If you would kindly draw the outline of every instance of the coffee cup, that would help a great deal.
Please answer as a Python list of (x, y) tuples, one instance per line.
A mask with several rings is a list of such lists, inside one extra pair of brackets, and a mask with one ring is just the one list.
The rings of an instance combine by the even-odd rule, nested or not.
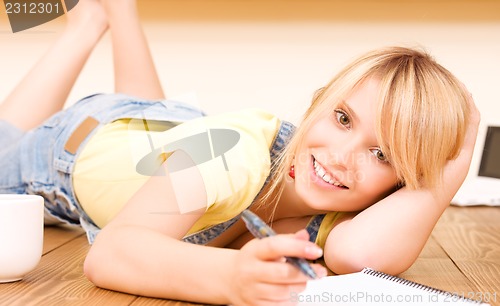
[(26, 274), (34, 269), (38, 264), (42, 255), (43, 243), (43, 231), (44, 201), (41, 196), (20, 194), (2, 194), (0, 197), (0, 283), (17, 281), (22, 279)]

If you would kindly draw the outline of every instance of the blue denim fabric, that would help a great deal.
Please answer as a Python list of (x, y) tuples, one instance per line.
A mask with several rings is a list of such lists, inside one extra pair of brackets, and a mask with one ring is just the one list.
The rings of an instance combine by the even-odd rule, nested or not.
[(20, 153), (20, 147), (19, 145), (20, 141), (25, 134), (25, 132), (12, 125), (8, 122), (0, 120), (0, 194), (21, 194), (25, 193), (26, 185), (22, 182), (20, 172), (20, 161), (19, 157)]

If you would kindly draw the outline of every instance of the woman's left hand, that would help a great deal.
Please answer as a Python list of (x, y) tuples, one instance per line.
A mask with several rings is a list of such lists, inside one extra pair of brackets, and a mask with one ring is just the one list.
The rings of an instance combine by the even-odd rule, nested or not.
[[(439, 186), (437, 194), (441, 194), (442, 196), (446, 196), (450, 199), (445, 199), (444, 202), (450, 202), (453, 197), (460, 187), (467, 175), (471, 163), (477, 137), (480, 120), (480, 113), (475, 104), (472, 94), (469, 93), (468, 107), (469, 119), (464, 141), (458, 157), (453, 160), (448, 161), (443, 170), (443, 174), (442, 185), (447, 185), (445, 189), (451, 191), (449, 194), (443, 193), (443, 186)], [(455, 186), (449, 186), (450, 183)]]

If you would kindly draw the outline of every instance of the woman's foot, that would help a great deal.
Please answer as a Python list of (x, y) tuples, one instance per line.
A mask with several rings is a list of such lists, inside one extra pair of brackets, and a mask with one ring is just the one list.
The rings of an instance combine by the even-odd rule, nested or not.
[(100, 0), (104, 8), (108, 15), (115, 13), (120, 13), (124, 11), (124, 10), (128, 10), (132, 9), (132, 10), (136, 11), (137, 7), (137, 1), (135, 0)]
[(99, 0), (103, 7), (106, 13), (108, 20), (109, 26), (112, 27), (116, 24), (121, 24), (116, 26), (121, 26), (123, 19), (133, 19), (138, 21), (139, 19), (138, 15), (137, 2), (136, 0)]
[(80, 0), (74, 8), (67, 12), (67, 23), (66, 27), (67, 31), (74, 31), (79, 32), (83, 35), (97, 41), (108, 28), (108, 18), (105, 10), (102, 4), (99, 0)]

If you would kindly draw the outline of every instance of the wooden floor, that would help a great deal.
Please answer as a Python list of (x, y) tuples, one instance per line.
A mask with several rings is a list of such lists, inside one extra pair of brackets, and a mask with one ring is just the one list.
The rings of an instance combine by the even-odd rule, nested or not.
[[(500, 207), (472, 207), (468, 208), (450, 207), (445, 213), (433, 232), (432, 236), (418, 259), (412, 267), (400, 276), (426, 285), (453, 292), (475, 299), (480, 299), (493, 305), (500, 305)], [(146, 298), (96, 288), (82, 275), (82, 267), (85, 255), (89, 248), (85, 235), (81, 230), (53, 227), (47, 227), (45, 231), (44, 254), (38, 266), (21, 281), (12, 283), (0, 284), (0, 305), (171, 305), (194, 305), (186, 303)]]

